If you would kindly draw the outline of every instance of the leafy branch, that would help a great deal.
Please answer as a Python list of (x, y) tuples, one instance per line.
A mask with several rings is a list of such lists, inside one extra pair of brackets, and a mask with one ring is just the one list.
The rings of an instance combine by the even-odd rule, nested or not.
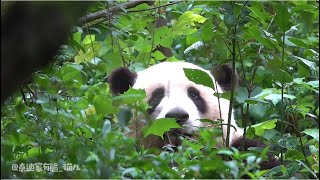
[(118, 12), (124, 9), (129, 9), (137, 6), (143, 3), (147, 2), (149, 1), (134, 0), (132, 1), (131, 1), (106, 9), (92, 13), (86, 15), (82, 17), (78, 20), (78, 25), (84, 24), (98, 19), (103, 18), (109, 17), (109, 14), (113, 14)]
[[(103, 18), (107, 18), (112, 14), (116, 13), (123, 10), (132, 8), (144, 3), (150, 3), (150, 1), (133, 0), (122, 4), (117, 5), (113, 7), (99, 11), (92, 13), (86, 15), (82, 17), (78, 20), (78, 25), (80, 25)], [(138, 10), (132, 10), (126, 11), (127, 13), (140, 12), (157, 9), (168, 6), (183, 2), (185, 1), (183, 0), (182, 1), (178, 1), (169, 3), (164, 5), (154, 7), (146, 9)]]

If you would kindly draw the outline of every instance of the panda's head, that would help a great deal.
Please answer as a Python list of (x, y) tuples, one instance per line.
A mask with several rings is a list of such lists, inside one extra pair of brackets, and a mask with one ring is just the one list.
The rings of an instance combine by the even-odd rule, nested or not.
[[(129, 86), (138, 89), (144, 89), (147, 95), (146, 100), (150, 107), (149, 112), (151, 119), (168, 118), (175, 118), (177, 121), (183, 128), (175, 131), (172, 135), (173, 136), (181, 134), (191, 136), (198, 127), (206, 126), (207, 124), (201, 122), (200, 119), (206, 119), (215, 120), (220, 119), (220, 113), (222, 117), (221, 118), (226, 120), (228, 115), (229, 101), (220, 98), (220, 104), (221, 112), (220, 112), (218, 98), (213, 94), (217, 91), (221, 93), (229, 88), (230, 84), (231, 70), (229, 66), (222, 66), (219, 71), (214, 72), (220, 72), (217, 81), (217, 89), (213, 89), (205, 86), (194, 83), (187, 78), (184, 72), (184, 68), (204, 70), (215, 82), (215, 80), (211, 73), (194, 64), (183, 62), (165, 62), (153, 66), (137, 73), (132, 72), (126, 68), (120, 68), (112, 72), (108, 79), (112, 93), (115, 94), (121, 94), (128, 90)], [(236, 126), (233, 119), (232, 124)]]

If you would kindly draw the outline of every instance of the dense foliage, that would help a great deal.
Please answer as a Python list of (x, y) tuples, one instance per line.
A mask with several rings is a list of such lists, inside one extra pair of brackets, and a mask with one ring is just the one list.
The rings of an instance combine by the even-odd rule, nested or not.
[[(309, 1), (260, 2), (248, 1), (189, 1), (170, 4), (168, 1), (157, 1), (153, 6), (143, 3), (130, 9), (120, 5), (126, 2), (97, 2), (87, 11), (94, 12), (120, 6), (121, 11), (102, 19), (95, 20), (74, 28), (69, 41), (62, 46), (54, 64), (36, 73), (28, 83), (21, 86), (20, 91), (6, 101), (1, 110), (1, 177), (22, 178), (218, 178), (239, 178), (244, 176), (254, 178), (319, 178), (319, 172), (319, 34), (319, 3)], [(126, 136), (128, 121), (132, 118), (137, 118), (139, 113), (144, 113), (147, 106), (143, 100), (145, 96), (144, 91), (133, 89), (121, 96), (112, 97), (105, 79), (115, 67), (126, 66), (135, 71), (139, 71), (162, 61), (179, 61), (182, 60), (210, 69), (215, 65), (234, 62), (241, 80), (240, 86), (232, 93), (216, 94), (222, 98), (233, 97), (237, 120), (240, 125), (247, 128), (246, 138), (258, 138), (267, 144), (268, 148), (253, 148), (246, 152), (241, 152), (233, 148), (216, 147), (215, 137), (222, 134), (219, 130), (211, 128), (199, 129), (197, 141), (185, 139), (176, 153), (171, 146), (160, 149), (146, 149), (136, 144), (136, 140)], [(259, 170), (259, 163), (266, 158), (266, 152), (271, 151), (281, 159), (281, 165), (270, 170)], [(170, 124), (150, 126), (155, 134), (163, 135), (163, 131), (170, 129)], [(168, 21), (168, 25), (156, 28), (155, 20), (164, 16)], [(160, 46), (172, 49), (172, 56), (168, 58), (161, 51)], [(156, 129), (165, 125), (164, 129)]]

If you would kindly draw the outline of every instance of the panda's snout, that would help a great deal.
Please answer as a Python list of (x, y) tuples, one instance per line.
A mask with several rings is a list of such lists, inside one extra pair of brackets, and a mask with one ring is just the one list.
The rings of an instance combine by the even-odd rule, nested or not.
[(178, 124), (183, 125), (189, 118), (189, 114), (185, 111), (183, 109), (177, 108), (175, 108), (166, 113), (165, 118), (175, 118)]

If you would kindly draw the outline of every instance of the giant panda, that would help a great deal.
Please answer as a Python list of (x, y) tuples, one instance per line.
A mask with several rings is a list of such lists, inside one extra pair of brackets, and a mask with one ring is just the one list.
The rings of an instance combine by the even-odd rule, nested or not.
[[(180, 142), (179, 136), (192, 137), (195, 131), (200, 127), (206, 126), (209, 124), (199, 121), (201, 119), (208, 119), (214, 121), (220, 118), (218, 99), (213, 93), (219, 92), (223, 92), (230, 89), (231, 75), (231, 66), (220, 66), (220, 74), (218, 79), (215, 79), (211, 72), (191, 63), (183, 62), (161, 62), (137, 73), (131, 71), (125, 67), (118, 68), (112, 72), (108, 78), (111, 92), (115, 95), (124, 93), (131, 87), (135, 89), (144, 89), (146, 93), (146, 101), (150, 107), (148, 111), (149, 119), (154, 120), (162, 118), (174, 118), (182, 128), (170, 130), (163, 139), (156, 136), (149, 136), (144, 140), (141, 129), (145, 126), (146, 122), (133, 123), (129, 126), (131, 130), (131, 136), (143, 139), (143, 145), (146, 147), (156, 147), (160, 148), (167, 144), (171, 144), (177, 146)], [(192, 82), (186, 76), (184, 72), (184, 68), (201, 70), (206, 73), (212, 78), (213, 82), (218, 82), (215, 89)], [(232, 114), (229, 144), (239, 149), (242, 141), (243, 129), (238, 126)], [(229, 101), (225, 99), (220, 98), (221, 116), (223, 120), (223, 124), (227, 124), (228, 119)], [(278, 164), (276, 159), (269, 154), (269, 161), (265, 162), (264, 169), (276, 166)], [(260, 147), (264, 146), (258, 141), (248, 139), (245, 143), (245, 148), (256, 146)], [(223, 136), (217, 141), (223, 143), (227, 135), (227, 126), (222, 126)]]

